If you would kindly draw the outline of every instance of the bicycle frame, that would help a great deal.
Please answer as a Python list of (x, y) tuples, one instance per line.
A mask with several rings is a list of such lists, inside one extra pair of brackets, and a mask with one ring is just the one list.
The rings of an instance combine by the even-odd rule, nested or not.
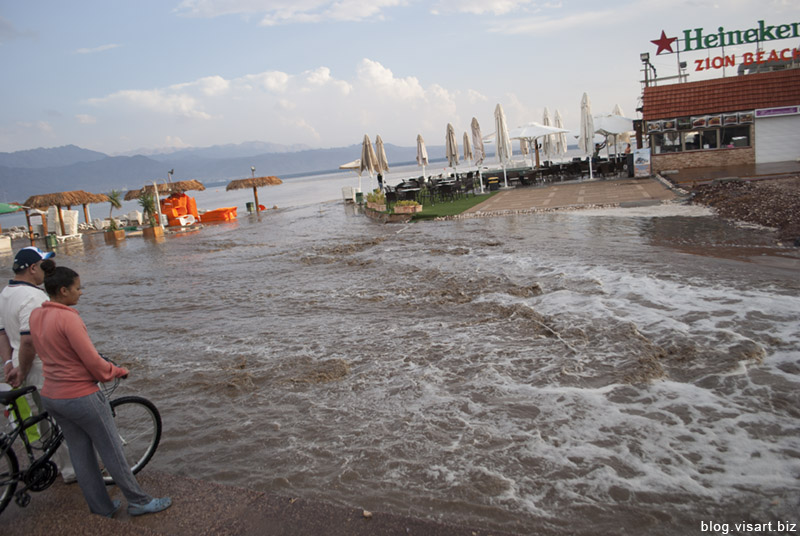
[[(3, 433), (0, 437), (0, 442), (3, 456), (7, 451), (12, 450), (17, 438), (21, 436), (24, 448), (28, 458), (28, 467), (6, 477), (0, 484), (0, 489), (13, 482), (24, 484), (22, 488), (14, 492), (15, 501), (21, 506), (25, 506), (30, 500), (28, 490), (37, 492), (42, 491), (50, 487), (55, 480), (58, 473), (54, 463), (49, 461), (63, 441), (63, 433), (46, 411), (22, 420), (17, 400), (26, 394), (35, 390), (35, 388), (24, 388), (19, 391), (19, 395), (7, 402), (14, 417), (14, 429), (11, 434)], [(36, 448), (31, 443), (25, 431), (28, 427), (37, 425), (43, 421), (47, 422), (50, 428), (47, 433), (48, 437), (43, 440), (42, 455), (37, 457), (34, 452)], [(12, 451), (12, 455), (16, 457), (16, 453)]]

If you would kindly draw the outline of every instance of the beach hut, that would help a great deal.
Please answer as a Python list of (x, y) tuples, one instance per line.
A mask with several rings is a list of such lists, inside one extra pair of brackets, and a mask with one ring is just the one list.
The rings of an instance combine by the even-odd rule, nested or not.
[[(69, 210), (73, 205), (82, 205), (84, 210), (84, 215), (87, 223), (89, 223), (89, 218), (87, 205), (93, 203), (104, 203), (109, 201), (108, 195), (102, 194), (95, 194), (87, 192), (81, 190), (64, 192), (36, 195), (29, 197), (22, 205), (27, 208), (46, 209), (51, 206), (56, 206), (62, 235), (67, 235), (61, 207), (64, 206)], [(26, 218), (28, 221), (29, 230), (31, 229), (29, 215), (26, 209)]]
[(232, 180), (226, 187), (226, 191), (248, 188), (252, 188), (253, 190), (256, 213), (260, 212), (260, 208), (257, 191), (258, 187), (278, 185), (282, 184), (282, 180), (274, 176), (263, 176), (244, 179)]

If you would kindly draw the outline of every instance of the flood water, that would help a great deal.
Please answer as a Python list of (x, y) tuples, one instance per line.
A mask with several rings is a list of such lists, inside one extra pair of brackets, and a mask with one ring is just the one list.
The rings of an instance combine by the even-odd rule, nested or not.
[[(164, 435), (152, 469), (284, 495), (524, 534), (698, 534), (702, 522), (800, 522), (800, 254), (777, 246), (766, 231), (733, 226), (693, 207), (561, 212), (400, 225), (378, 225), (339, 201), (321, 203), (281, 202), (281, 188), (315, 190), (315, 183), (288, 183), (259, 193), (262, 204), (286, 207), (257, 216), (241, 213), (238, 221), (169, 237), (158, 243), (134, 237), (111, 247), (97, 234), (58, 248), (57, 261), (79, 271), (85, 290), (78, 308), (99, 350), (131, 368), (131, 377), (117, 394), (140, 393), (156, 402), (164, 418)], [(197, 201), (215, 199), (207, 190)], [(243, 207), (250, 191), (235, 200)], [(232, 204), (222, 196), (214, 206)]]

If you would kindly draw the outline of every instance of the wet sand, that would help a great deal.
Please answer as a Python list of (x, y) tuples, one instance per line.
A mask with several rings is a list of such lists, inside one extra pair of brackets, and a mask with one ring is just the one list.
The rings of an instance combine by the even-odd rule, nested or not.
[[(170, 495), (174, 504), (167, 510), (158, 514), (130, 518), (123, 506), (113, 520), (90, 514), (78, 485), (64, 485), (60, 479), (46, 491), (32, 494), (31, 504), (23, 509), (12, 502), (0, 516), (5, 536), (72, 536), (113, 535), (120, 536), (182, 535), (247, 536), (279, 535), (374, 536), (388, 535), (473, 536), (512, 536), (508, 533), (441, 524), (405, 516), (335, 506), (321, 502), (275, 495), (205, 482), (189, 478), (146, 470), (137, 477), (144, 489), (156, 496)], [(118, 489), (111, 487), (110, 492), (113, 498), (125, 501)]]

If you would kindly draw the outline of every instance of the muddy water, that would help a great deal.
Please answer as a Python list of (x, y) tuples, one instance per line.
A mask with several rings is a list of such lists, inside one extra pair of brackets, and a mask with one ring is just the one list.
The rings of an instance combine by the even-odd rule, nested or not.
[(521, 533), (698, 533), (701, 521), (723, 522), (797, 520), (800, 503), (800, 256), (775, 246), (763, 232), (736, 227), (684, 208), (542, 214), (407, 225), (376, 225), (336, 202), (251, 215), (157, 243), (131, 238), (114, 248), (95, 235), (77, 246), (61, 246), (59, 261), (78, 270), (86, 289), (79, 308), (99, 348), (131, 367), (132, 376), (121, 392), (138, 392), (156, 401), (164, 416), (165, 436), (152, 466), (157, 469), (248, 488)]

